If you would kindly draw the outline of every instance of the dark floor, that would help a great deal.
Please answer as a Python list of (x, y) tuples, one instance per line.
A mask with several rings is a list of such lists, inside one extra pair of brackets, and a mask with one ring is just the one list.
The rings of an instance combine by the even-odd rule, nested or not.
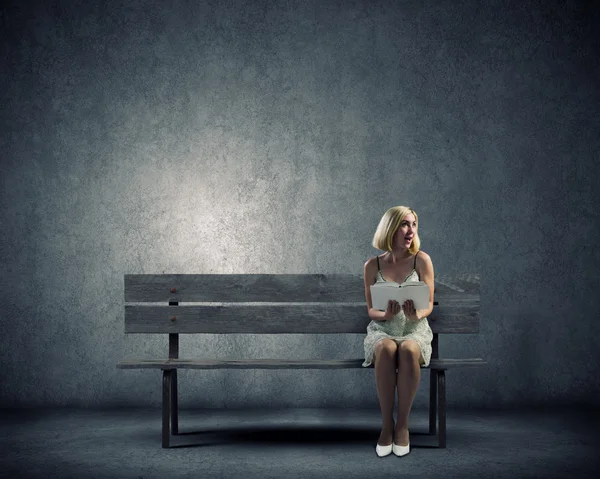
[(600, 477), (599, 411), (578, 410), (561, 411), (549, 410), (522, 411), (474, 410), (448, 410), (447, 449), (433, 448), (434, 438), (424, 434), (427, 430), (427, 410), (412, 410), (410, 419), (411, 453), (401, 458), (392, 455), (382, 458), (376, 457), (375, 446), (380, 430), (380, 410), (328, 409), (255, 410), (183, 410), (180, 414), (180, 430), (183, 434), (174, 439), (175, 448), (161, 449), (161, 413), (159, 409), (83, 410), (77, 409), (29, 410), (2, 410), (1, 415), (1, 452), (0, 477), (21, 478), (236, 478), (385, 478), (389, 477), (524, 478)]

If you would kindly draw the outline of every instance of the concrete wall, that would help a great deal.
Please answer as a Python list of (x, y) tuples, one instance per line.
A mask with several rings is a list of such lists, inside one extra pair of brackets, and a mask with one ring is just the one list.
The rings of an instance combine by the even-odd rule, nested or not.
[[(476, 272), (482, 276), (481, 334), (477, 337), (442, 338), (440, 348), (446, 357), (481, 356), (489, 361), (488, 369), (448, 372), (449, 406), (599, 405), (599, 254), (598, 225), (599, 78), (598, 9), (591, 2), (453, 1), (413, 1), (163, 2), (158, 0), (77, 4), (63, 1), (2, 7), (1, 145), (1, 333), (0, 406), (130, 406), (160, 404), (160, 372), (116, 370), (115, 363), (125, 357), (166, 356), (166, 337), (125, 337), (123, 330), (123, 275), (127, 273), (361, 273), (365, 261), (379, 252), (370, 245), (377, 223), (389, 206), (408, 205), (418, 211), (423, 251), (431, 256), (437, 274)], [(313, 371), (181, 371), (181, 407), (378, 406), (373, 370)], [(227, 358), (262, 357), (362, 357), (364, 336), (208, 336), (181, 339), (182, 357)], [(414, 407), (426, 405), (429, 374), (424, 373)]]

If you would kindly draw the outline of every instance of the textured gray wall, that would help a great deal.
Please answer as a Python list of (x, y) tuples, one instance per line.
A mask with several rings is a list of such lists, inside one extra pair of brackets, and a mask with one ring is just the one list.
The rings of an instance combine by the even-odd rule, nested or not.
[[(480, 355), (490, 361), (487, 369), (448, 372), (448, 401), (451, 406), (599, 405), (599, 314), (598, 165), (598, 38), (592, 33), (600, 18), (592, 2), (536, 2), (466, 1), (355, 2), (312, 0), (281, 2), (165, 2), (154, 0), (71, 7), (66, 2), (26, 7), (14, 5), (2, 9), (1, 146), (1, 406), (63, 406), (160, 405), (160, 372), (116, 370), (115, 363), (122, 358), (166, 355), (167, 338), (125, 337), (123, 330), (123, 274), (132, 273), (362, 273), (363, 263), (378, 252), (370, 243), (380, 217), (391, 205), (409, 205), (419, 213), (422, 249), (431, 255), (437, 273), (478, 272), (482, 277), (482, 331), (479, 337), (442, 338), (441, 353), (453, 357)], [(378, 406), (373, 370), (317, 371), (186, 371), (179, 373), (182, 407), (300, 406)], [(222, 336), (182, 337), (181, 356), (215, 358), (264, 357), (361, 357), (363, 336)], [(414, 407), (425, 405), (429, 375), (425, 374)]]

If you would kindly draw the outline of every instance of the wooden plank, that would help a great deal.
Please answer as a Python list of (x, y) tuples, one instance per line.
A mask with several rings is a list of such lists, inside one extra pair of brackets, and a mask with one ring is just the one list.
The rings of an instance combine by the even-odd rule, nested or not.
[(451, 291), (461, 293), (480, 295), (480, 279), (479, 275), (471, 273), (460, 273), (462, 274), (448, 275), (435, 275), (435, 293), (443, 293)]
[(437, 370), (430, 367), (429, 376), (430, 381), (429, 402), (429, 434), (434, 436), (437, 432)]
[(169, 358), (178, 358), (179, 356), (179, 335), (176, 333), (172, 333), (170, 334), (169, 335)]
[(177, 301), (182, 302), (203, 302), (207, 301), (228, 302), (278, 301), (283, 297), (287, 301), (299, 302), (308, 301), (364, 301), (364, 281), (360, 275), (338, 274), (183, 274), (138, 275), (128, 274), (124, 276), (125, 286), (125, 302), (142, 302), (146, 301), (159, 302)]
[(178, 401), (177, 371), (176, 369), (172, 371), (170, 390), (170, 406), (171, 416), (170, 421), (171, 431), (170, 429), (171, 435), (178, 435), (178, 414), (179, 410)]
[(439, 435), (439, 448), (446, 448), (446, 396), (445, 373), (444, 369), (437, 371), (438, 386), (437, 387), (438, 391)]
[(486, 366), (488, 363), (481, 358), (458, 358), (454, 359), (449, 358), (445, 359), (431, 359), (430, 361), (429, 368), (434, 369), (446, 369), (458, 367)]
[[(221, 303), (214, 305), (181, 305), (176, 306), (144, 305), (125, 305), (125, 333), (201, 333), (224, 334), (231, 333), (284, 334), (310, 333), (321, 334), (344, 333), (365, 333), (370, 320), (364, 301), (359, 303), (281, 303), (277, 304), (261, 303), (249, 303), (241, 305), (237, 303)], [(479, 331), (479, 302), (477, 297), (461, 295), (446, 299), (444, 306), (436, 306), (428, 319), (433, 332), (444, 333), (474, 333)]]
[(428, 316), (428, 320), (433, 333), (478, 333), (480, 329), (480, 298), (478, 294), (453, 292), (438, 295), (438, 305), (434, 306), (432, 313)]
[(262, 359), (226, 360), (173, 359), (155, 359), (139, 360), (133, 359), (120, 361), (116, 367), (120, 369), (159, 369), (163, 368), (196, 369), (343, 369), (360, 368), (365, 358), (360, 359), (314, 360)]
[(171, 403), (171, 386), (172, 370), (165, 370), (163, 373), (162, 407), (162, 448), (170, 448), (170, 419), (171, 411), (170, 413)]
[[(323, 302), (327, 301), (338, 302), (365, 302), (364, 280), (362, 275), (345, 274), (162, 274), (125, 274), (124, 279), (125, 302), (247, 302), (262, 301)], [(478, 283), (468, 282), (465, 278), (473, 280), (475, 274), (455, 275), (457, 284), (453, 284), (453, 277), (440, 277), (444, 282), (435, 281), (435, 294), (446, 292), (467, 292), (478, 293)], [(470, 285), (465, 289), (460, 286)]]
[[(165, 359), (131, 359), (120, 361), (116, 367), (120, 369), (246, 369), (346, 369), (361, 368), (365, 358), (351, 359), (335, 359), (331, 360), (315, 359), (292, 360), (286, 359), (253, 359), (231, 360), (185, 359)], [(432, 360), (429, 367), (435, 369), (446, 369), (451, 367), (485, 365), (485, 361), (480, 358), (465, 358), (459, 359)], [(363, 369), (373, 368), (373, 364), (368, 367)]]

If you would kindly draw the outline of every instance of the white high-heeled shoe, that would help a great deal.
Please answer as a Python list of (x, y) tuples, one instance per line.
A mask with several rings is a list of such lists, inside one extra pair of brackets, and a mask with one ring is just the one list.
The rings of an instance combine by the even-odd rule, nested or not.
[(384, 457), (392, 453), (393, 445), (393, 443), (387, 446), (382, 446), (378, 444), (376, 446), (376, 452), (379, 457)]
[(410, 442), (408, 445), (404, 446), (397, 445), (394, 443), (392, 443), (392, 449), (394, 454), (400, 457), (406, 455), (410, 452)]

